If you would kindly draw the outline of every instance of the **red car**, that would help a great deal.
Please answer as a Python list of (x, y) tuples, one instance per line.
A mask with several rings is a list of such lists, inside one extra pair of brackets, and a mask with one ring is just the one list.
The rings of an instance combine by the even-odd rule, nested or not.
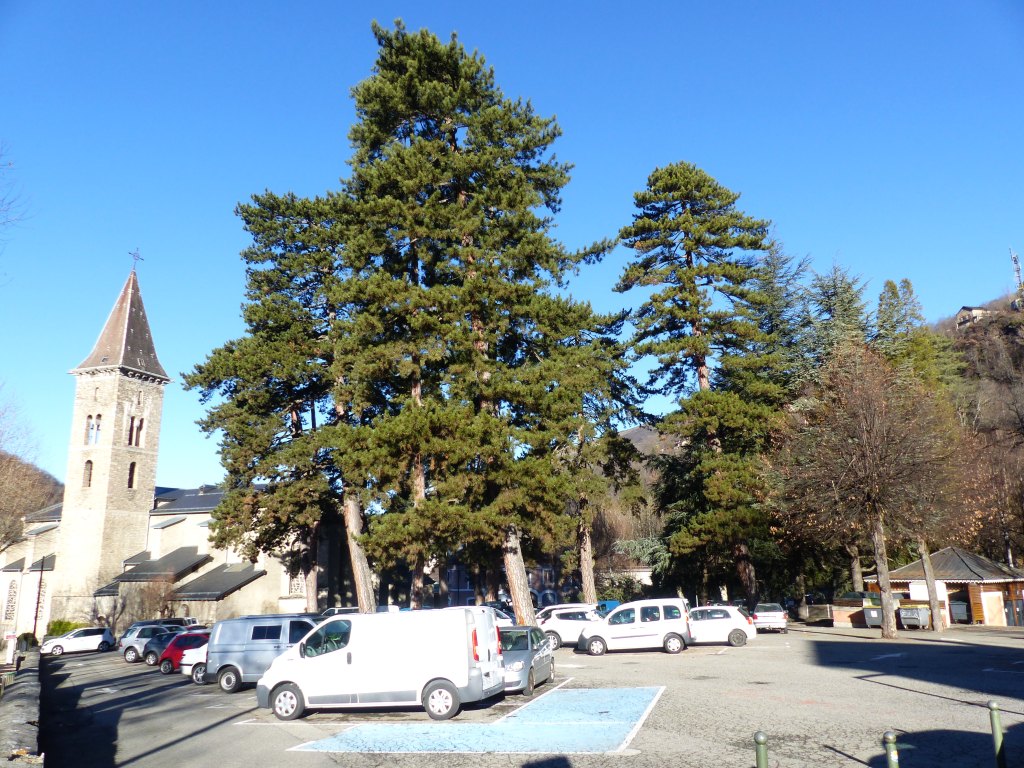
[(177, 635), (169, 644), (159, 658), (159, 668), (162, 674), (170, 674), (179, 668), (182, 656), (185, 650), (200, 647), (208, 643), (210, 635), (209, 630), (185, 632)]

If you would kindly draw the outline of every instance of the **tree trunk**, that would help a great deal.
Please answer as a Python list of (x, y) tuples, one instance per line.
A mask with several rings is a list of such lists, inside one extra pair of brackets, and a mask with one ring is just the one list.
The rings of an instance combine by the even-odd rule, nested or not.
[(806, 621), (809, 614), (806, 599), (806, 576), (802, 571), (796, 576), (795, 583), (797, 591), (796, 600), (797, 618)]
[(494, 602), (498, 600), (500, 588), (500, 572), (498, 568), (494, 567), (487, 567), (485, 573), (485, 582), (486, 588), (484, 594), (484, 601)]
[(747, 540), (741, 540), (733, 544), (733, 551), (738, 577), (746, 593), (747, 608), (752, 611), (759, 600), (759, 594), (756, 579), (756, 572), (751, 556)]
[(474, 564), (471, 569), (475, 603), (477, 605), (481, 605), (485, 600), (485, 581), (486, 575), (479, 564)]
[(309, 571), (304, 574), (306, 605), (306, 611), (313, 613), (319, 613), (321, 610), (318, 603), (318, 568), (314, 566)]
[(300, 557), (300, 569), (304, 585), (306, 611), (317, 614), (321, 610), (318, 604), (318, 559), (319, 525), (313, 525), (310, 530), (308, 536), (302, 544), (302, 551)]
[(376, 611), (377, 604), (374, 592), (373, 575), (364, 551), (359, 541), (362, 531), (363, 520), (358, 500), (353, 494), (345, 493), (343, 505), (345, 527), (351, 563), (353, 586), (361, 613), (372, 613)]
[(872, 515), (871, 535), (875, 558), (878, 583), (881, 592), (882, 634), (882, 639), (895, 639), (898, 635), (895, 620), (894, 604), (889, 575), (889, 569), (887, 559), (887, 552), (882, 513), (876, 509)]
[(449, 561), (446, 559), (438, 564), (438, 593), (439, 603), (437, 607), (449, 607), (449, 588), (448, 569)]
[(850, 575), (853, 590), (857, 592), (863, 592), (864, 588), (863, 571), (860, 556), (860, 550), (858, 544), (848, 544), (844, 547), (850, 559)]
[(517, 624), (524, 625), (532, 625), (536, 623), (535, 614), (530, 592), (528, 579), (522, 554), (519, 531), (512, 525), (506, 531), (503, 547), (503, 557), (510, 595)]
[(931, 615), (931, 628), (933, 632), (940, 633), (944, 630), (943, 618), (933, 570), (927, 543), (923, 535), (917, 534), (917, 544), (922, 560), (927, 588)]
[(585, 517), (581, 515), (578, 526), (578, 545), (583, 598), (584, 603), (597, 603), (597, 596), (594, 570), (593, 551), (590, 525), (587, 522)]
[(417, 555), (414, 559), (411, 565), (410, 596), (410, 609), (421, 609), (423, 605), (424, 577), (424, 572), (425, 562), (422, 555)]

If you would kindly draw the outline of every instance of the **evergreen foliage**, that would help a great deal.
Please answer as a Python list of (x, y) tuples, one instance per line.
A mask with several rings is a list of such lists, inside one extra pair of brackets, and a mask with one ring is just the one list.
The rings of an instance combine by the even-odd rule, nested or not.
[(560, 131), (554, 120), (537, 115), (529, 103), (505, 97), (479, 54), (467, 54), (455, 37), (445, 44), (426, 31), (409, 34), (399, 22), (393, 31), (373, 26), (381, 50), (372, 76), (354, 89), (358, 121), (350, 133), (353, 144), (352, 176), (346, 185), (354, 227), (346, 241), (346, 257), (355, 267), (349, 294), (371, 297), (369, 303), (339, 327), (338, 339), (349, 351), (336, 375), (343, 388), (383, 392), (388, 405), (342, 443), (368, 471), (367, 489), (385, 513), (374, 518), (367, 545), (381, 561), (445, 558), (461, 546), (502, 551), (517, 614), (528, 616), (509, 569), (524, 572), (519, 545), (549, 550), (573, 538), (566, 502), (587, 495), (576, 469), (590, 462), (584, 449), (608, 428), (624, 361), (613, 337), (622, 319), (598, 316), (587, 305), (553, 293), (580, 264), (597, 260), (609, 246), (605, 242), (576, 253), (566, 251), (549, 233), (570, 168), (549, 152)]
[(640, 286), (654, 289), (632, 316), (635, 331), (632, 342), (637, 359), (655, 358), (646, 390), (679, 400), (679, 411), (664, 418), (658, 429), (674, 436), (681, 449), (677, 455), (660, 459), (659, 498), (672, 514), (669, 548), (678, 557), (698, 552), (706, 560), (731, 558), (751, 599), (756, 600), (756, 582), (748, 548), (748, 538), (762, 527), (763, 515), (759, 507), (764, 495), (760, 456), (777, 408), (783, 400), (784, 385), (775, 373), (781, 359), (772, 348), (771, 317), (756, 315), (765, 301), (758, 282), (769, 277), (760, 271), (756, 253), (770, 251), (767, 221), (751, 218), (735, 207), (739, 196), (690, 163), (679, 163), (654, 170), (644, 191), (635, 194), (636, 213), (632, 224), (622, 229), (619, 237), (638, 254), (626, 267), (616, 289), (623, 292)]
[(230, 485), (215, 526), (216, 542), (244, 547), (247, 554), (275, 551), (297, 534), (311, 547), (319, 523), (352, 496), (372, 515), (363, 543), (380, 566), (410, 565), (414, 599), (426, 562), (501, 552), (519, 618), (531, 618), (522, 551), (551, 552), (573, 540), (586, 501), (604, 492), (600, 467), (616, 457), (612, 416), (634, 407), (626, 357), (616, 339), (623, 317), (596, 315), (588, 305), (555, 293), (573, 270), (604, 255), (608, 242), (570, 253), (549, 234), (570, 169), (549, 151), (560, 130), (554, 120), (537, 115), (528, 102), (506, 98), (480, 55), (467, 53), (455, 37), (444, 44), (426, 30), (410, 34), (399, 21), (392, 31), (373, 25), (380, 51), (372, 75), (353, 89), (358, 121), (351, 129), (352, 171), (340, 192), (311, 200), (266, 193), (238, 210), (255, 242), (243, 255), (249, 265), (246, 313), (248, 335), (216, 351), (185, 380), (208, 401), (220, 394), (202, 426), (219, 431)]

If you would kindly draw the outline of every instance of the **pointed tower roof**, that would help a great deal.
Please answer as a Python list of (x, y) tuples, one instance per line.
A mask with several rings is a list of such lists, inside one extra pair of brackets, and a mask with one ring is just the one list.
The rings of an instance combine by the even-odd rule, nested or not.
[(170, 380), (157, 357), (140, 292), (136, 273), (133, 268), (91, 353), (72, 373), (78, 373), (98, 369), (118, 368), (130, 373), (140, 374), (166, 382)]

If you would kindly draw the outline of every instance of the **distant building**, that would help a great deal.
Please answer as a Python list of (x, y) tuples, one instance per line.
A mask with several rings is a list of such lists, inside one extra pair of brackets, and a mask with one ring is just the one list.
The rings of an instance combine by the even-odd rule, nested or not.
[(961, 329), (995, 313), (994, 310), (978, 307), (963, 306), (955, 315), (955, 323), (957, 331)]

